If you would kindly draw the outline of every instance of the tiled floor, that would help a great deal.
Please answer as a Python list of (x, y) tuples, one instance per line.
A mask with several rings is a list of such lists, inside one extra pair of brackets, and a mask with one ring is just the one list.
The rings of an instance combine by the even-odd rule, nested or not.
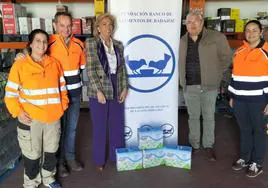
[[(266, 165), (264, 168), (264, 173), (258, 177), (253, 179), (247, 178), (243, 172), (237, 173), (231, 169), (231, 165), (237, 154), (239, 134), (235, 119), (226, 117), (220, 114), (216, 115), (216, 144), (217, 162), (211, 162), (207, 161), (204, 150), (200, 152), (193, 158), (192, 165), (192, 170), (188, 170), (165, 167), (159, 167), (148, 169), (143, 169), (138, 171), (116, 172), (115, 164), (108, 164), (103, 173), (101, 174), (97, 173), (91, 161), (91, 129), (88, 111), (84, 110), (82, 111), (78, 129), (77, 142), (79, 159), (84, 163), (85, 167), (84, 171), (80, 172), (75, 172), (66, 178), (61, 180), (64, 188), (152, 188), (207, 188), (268, 188), (268, 155), (266, 155)], [(23, 175), (23, 169), (21, 164), (16, 171), (0, 185), (1, 188), (15, 188), (22, 187)], [(183, 112), (180, 112), (179, 121), (179, 144), (183, 145), (187, 144), (187, 134), (188, 130), (187, 125), (187, 113)]]

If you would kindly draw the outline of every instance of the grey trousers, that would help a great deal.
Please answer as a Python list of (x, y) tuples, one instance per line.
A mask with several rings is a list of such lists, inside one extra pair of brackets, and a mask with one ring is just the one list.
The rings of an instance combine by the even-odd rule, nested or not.
[(200, 85), (190, 85), (185, 88), (184, 92), (184, 96), (189, 116), (188, 122), (189, 128), (189, 142), (193, 148), (197, 149), (200, 148), (200, 117), (202, 114), (203, 122), (203, 130), (202, 143), (204, 148), (213, 148), (214, 146), (215, 138), (214, 134), (215, 130), (215, 107), (217, 94), (217, 90), (203, 91)]

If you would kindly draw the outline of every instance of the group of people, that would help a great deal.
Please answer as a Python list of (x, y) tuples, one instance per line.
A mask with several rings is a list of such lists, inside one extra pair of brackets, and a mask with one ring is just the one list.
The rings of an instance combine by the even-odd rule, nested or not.
[[(128, 83), (123, 44), (112, 37), (115, 29), (115, 18), (108, 13), (98, 16), (94, 26), (94, 38), (87, 39), (84, 44), (71, 34), (72, 16), (68, 13), (56, 13), (53, 26), (57, 34), (49, 36), (45, 31), (38, 29), (30, 32), (27, 53), (18, 55), (10, 71), (8, 82), (6, 87), (5, 100), (7, 108), (14, 118), (18, 118), (18, 139), (24, 161), (24, 188), (37, 188), (43, 183), (46, 187), (61, 188), (60, 184), (55, 179), (55, 174), (57, 170), (60, 177), (67, 177), (71, 171), (81, 171), (84, 167), (76, 160), (75, 148), (76, 130), (79, 118), (81, 91), (82, 84), (80, 76), (81, 70), (87, 68), (89, 80), (88, 90), (92, 127), (93, 159), (98, 171), (102, 171), (108, 160), (115, 161), (115, 148), (125, 147), (124, 134), (124, 102), (128, 93)], [(216, 98), (224, 70), (232, 64), (232, 53), (226, 38), (222, 33), (206, 29), (202, 15), (197, 12), (190, 12), (187, 16), (186, 21), (187, 33), (180, 39), (179, 64), (180, 85), (182, 86), (189, 116), (189, 142), (193, 149), (193, 155), (196, 155), (201, 148), (200, 137), (200, 117), (202, 114), (203, 126), (202, 145), (208, 155), (209, 160), (216, 161), (214, 131), (215, 133), (215, 118), (214, 118)], [(265, 154), (265, 117), (268, 113), (267, 101), (268, 91), (268, 43), (261, 38), (262, 32), (262, 26), (258, 21), (254, 20), (248, 22), (245, 27), (245, 44), (237, 50), (233, 58), (233, 72), (231, 81), (228, 89), (230, 94), (230, 104), (233, 108), (240, 130), (240, 156), (231, 167), (235, 170), (247, 169), (247, 176), (255, 177), (261, 173)]]
[(232, 165), (232, 169), (236, 171), (245, 170), (248, 177), (255, 177), (262, 173), (265, 154), (266, 142), (266, 131), (268, 108), (268, 44), (262, 37), (263, 29), (261, 23), (255, 19), (247, 22), (244, 28), (245, 40), (243, 45), (235, 51), (233, 56), (225, 36), (221, 33), (216, 31), (208, 30), (204, 27), (204, 20), (202, 15), (198, 12), (190, 12), (186, 18), (186, 27), (188, 32), (182, 37), (180, 42), (179, 63), (179, 70), (180, 84), (183, 88), (183, 92), (189, 116), (188, 122), (189, 128), (189, 142), (192, 147), (193, 155), (197, 155), (201, 148), (200, 139), (200, 117), (202, 116), (203, 133), (202, 138), (202, 145), (210, 161), (216, 161), (215, 148), (215, 107), (218, 90), (225, 70), (230, 66), (233, 66), (231, 80), (228, 87), (228, 91), (230, 98), (230, 107), (234, 108), (234, 112), (240, 131), (240, 149), (239, 156)]
[(50, 36), (44, 31), (40, 29), (33, 30), (29, 36), (29, 42), (26, 52), (17, 54), (16, 60), (11, 69), (6, 87), (5, 98), (6, 106), (13, 117), (18, 119), (18, 140), (24, 163), (24, 188), (36, 188), (42, 185), (52, 188), (60, 188), (61, 186), (55, 179), (56, 170), (60, 177), (67, 177), (71, 171), (83, 171), (83, 166), (76, 158), (75, 148), (76, 130), (79, 119), (82, 81), (80, 73), (87, 66), (90, 83), (88, 87), (89, 101), (92, 122), (93, 152), (93, 158), (98, 170), (102, 171), (108, 160), (115, 161), (115, 148), (124, 147), (124, 104), (128, 91), (127, 75), (123, 53), (124, 49), (122, 43), (112, 38), (115, 26), (115, 18), (107, 13), (99, 16), (96, 21), (94, 29), (94, 38), (88, 39), (83, 43), (72, 35), (72, 15), (63, 11), (55, 14), (53, 25), (56, 33)]

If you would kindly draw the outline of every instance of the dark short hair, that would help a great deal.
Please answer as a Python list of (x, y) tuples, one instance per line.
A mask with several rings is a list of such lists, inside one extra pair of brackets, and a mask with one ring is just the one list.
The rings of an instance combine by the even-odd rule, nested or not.
[(261, 32), (263, 29), (262, 24), (257, 20), (251, 20), (247, 22), (244, 28), (244, 32), (245, 31), (247, 26), (252, 23), (256, 24), (259, 28)]
[(41, 33), (42, 34), (46, 36), (48, 42), (49, 38), (49, 34), (45, 31), (41, 29), (35, 29), (34, 31), (33, 29), (29, 35), (29, 41), (27, 45), (27, 49), (30, 54), (31, 54), (32, 50), (30, 46), (34, 40), (36, 35)]
[(58, 17), (62, 16), (66, 16), (70, 18), (71, 22), (73, 18), (72, 15), (68, 12), (57, 12), (54, 17), (54, 21), (57, 22), (58, 21)]

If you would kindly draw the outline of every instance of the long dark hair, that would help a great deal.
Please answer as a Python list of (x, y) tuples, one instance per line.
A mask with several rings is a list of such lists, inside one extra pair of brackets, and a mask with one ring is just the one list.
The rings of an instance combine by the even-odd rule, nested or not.
[(29, 35), (29, 41), (27, 45), (27, 49), (30, 55), (32, 52), (32, 50), (30, 46), (32, 43), (36, 35), (40, 33), (45, 35), (47, 39), (48, 42), (49, 38), (49, 34), (45, 31), (41, 29), (35, 29), (34, 31), (33, 29)]

